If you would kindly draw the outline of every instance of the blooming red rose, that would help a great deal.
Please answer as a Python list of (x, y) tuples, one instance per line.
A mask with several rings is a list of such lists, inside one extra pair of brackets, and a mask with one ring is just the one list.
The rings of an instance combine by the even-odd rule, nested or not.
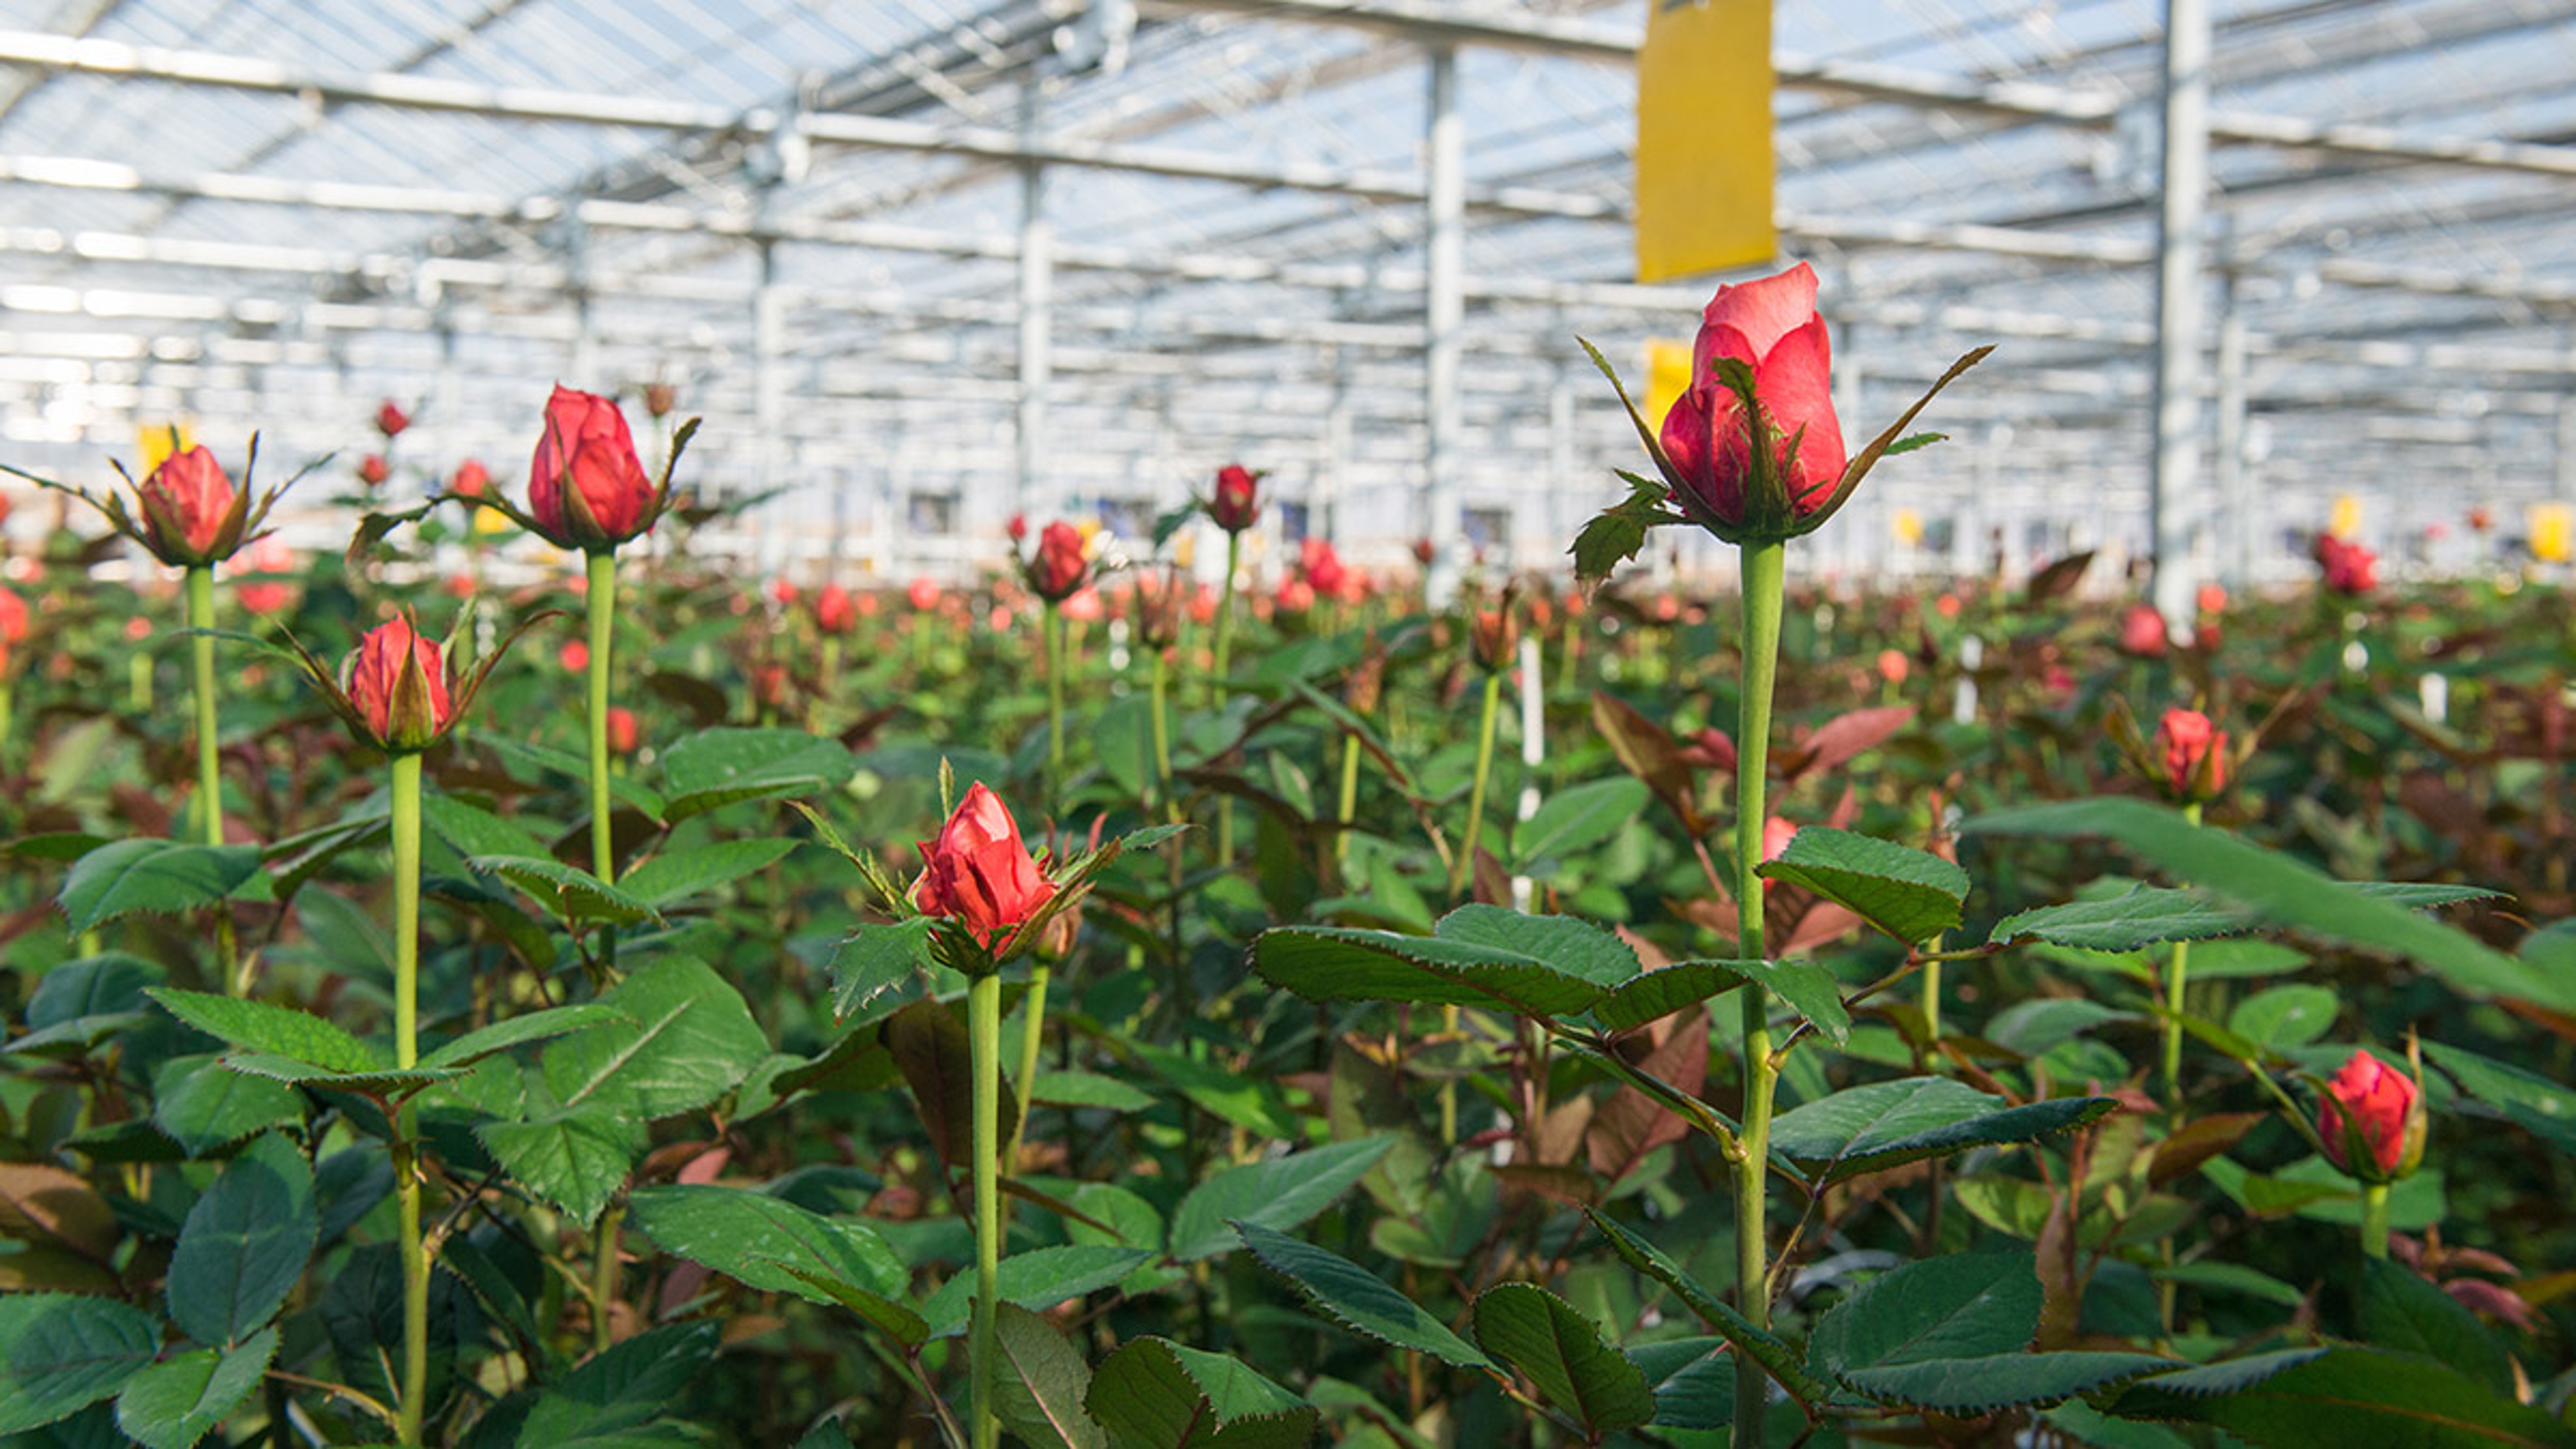
[(459, 464), (450, 480), (447, 490), (452, 494), (465, 497), (478, 497), (486, 491), (490, 482), (488, 470), (478, 460), (470, 458)]
[(2217, 729), (2205, 714), (2192, 709), (2174, 708), (2165, 711), (2154, 736), (2168, 782), (2175, 794), (2186, 799), (2207, 799), (2225, 788), (2227, 734)]
[[(1760, 432), (1774, 451), (1790, 515), (1803, 517), (1823, 507), (1838, 485), (1846, 465), (1845, 446), (1830, 394), (1830, 347), (1825, 324), (1816, 310), (1817, 280), (1803, 262), (1784, 274), (1720, 288), (1707, 306), (1693, 350), (1692, 384), (1664, 417), (1659, 435), (1675, 497), (1732, 528), (1748, 522), (1754, 436)], [(1748, 420), (1739, 396), (1715, 370), (1721, 360), (1739, 361), (1750, 370), (1761, 418)]]
[(1300, 569), (1306, 581), (1320, 596), (1339, 596), (1348, 583), (1348, 571), (1331, 543), (1323, 538), (1310, 536), (1301, 542)]
[(1084, 556), (1084, 542), (1078, 530), (1062, 520), (1046, 524), (1040, 535), (1037, 557), (1029, 575), (1030, 586), (1041, 598), (1051, 602), (1061, 602), (1079, 590), (1086, 580), (1087, 562)]
[(386, 458), (379, 454), (369, 453), (362, 458), (356, 470), (361, 482), (370, 487), (382, 486), (390, 478), (390, 465)]
[(2328, 535), (2320, 535), (2316, 547), (2316, 555), (2321, 566), (2326, 587), (2335, 593), (2356, 597), (2370, 593), (2378, 586), (2378, 556), (2365, 546)]
[(378, 744), (390, 751), (409, 752), (424, 749), (444, 732), (454, 717), (441, 644), (418, 633), (408, 617), (397, 616), (368, 633), (343, 667), (342, 689)]
[(197, 445), (170, 455), (148, 474), (138, 489), (146, 541), (163, 561), (178, 566), (203, 565), (228, 555), (239, 536), (238, 494), (211, 451)]
[(2420, 1089), (2412, 1079), (2359, 1048), (2329, 1080), (2319, 1107), (2318, 1132), (2329, 1159), (2339, 1168), (2366, 1182), (2386, 1182), (2409, 1175), (2421, 1159), (2425, 1125)]
[(814, 604), (814, 612), (817, 625), (822, 632), (833, 635), (846, 635), (856, 628), (859, 607), (849, 591), (837, 583), (827, 584), (817, 595)]
[(1047, 879), (1023, 843), (1017, 824), (1000, 798), (979, 782), (972, 786), (933, 841), (918, 842), (924, 868), (912, 891), (912, 902), (922, 913), (951, 919), (986, 952), (995, 951), (1056, 894), (1056, 885)]
[(637, 453), (627, 423), (613, 400), (556, 385), (547, 403), (545, 424), (532, 457), (528, 509), (542, 531), (559, 546), (595, 549), (620, 544), (651, 528), (660, 501)]
[(2142, 658), (2158, 657), (2165, 653), (2169, 643), (2168, 629), (2161, 613), (2153, 605), (2138, 603), (2130, 606), (2123, 615), (2120, 632), (2119, 647), (2123, 653)]
[(1218, 472), (1213, 496), (1208, 505), (1209, 517), (1219, 528), (1231, 534), (1239, 534), (1252, 526), (1258, 517), (1257, 475), (1238, 464), (1229, 464)]
[(398, 436), (410, 426), (410, 417), (394, 400), (386, 399), (380, 406), (375, 415), (375, 426), (389, 440)]

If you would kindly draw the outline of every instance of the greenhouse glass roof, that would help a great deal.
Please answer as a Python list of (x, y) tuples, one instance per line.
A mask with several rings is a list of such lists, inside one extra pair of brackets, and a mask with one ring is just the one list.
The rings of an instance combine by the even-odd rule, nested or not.
[[(475, 454), (509, 476), (552, 380), (623, 392), (662, 379), (707, 423), (687, 472), (708, 490), (778, 491), (736, 541), (771, 567), (916, 570), (992, 549), (1014, 508), (1150, 516), (1233, 457), (1263, 468), (1364, 558), (1389, 558), (1422, 532), (1435, 431), (1465, 536), (1528, 565), (1548, 564), (1639, 455), (1615, 401), (1574, 344), (1579, 332), (1634, 376), (1649, 338), (1687, 336), (1709, 284), (1632, 284), (1633, 57), (1643, 5), (1403, 0), (881, 0), (864, 4), (568, 0), (0, 0), (0, 431), (17, 467), (91, 477), (148, 426), (182, 418), (228, 453), (256, 425), (277, 457), (363, 452), (379, 398), (418, 405), (401, 464), (423, 479)], [(2542, 0), (2215, 0), (2210, 118), (2212, 196), (2197, 338), (2199, 487), (2259, 501), (2196, 541), (2208, 568), (2278, 571), (2345, 494), (2386, 550), (2438, 567), (2430, 526), (2576, 493), (2569, 309), (2576, 301), (2576, 5)], [(1774, 16), (1780, 248), (1822, 274), (1849, 431), (1873, 431), (1969, 346), (1999, 348), (1931, 417), (1953, 443), (1892, 466), (1821, 561), (1852, 568), (2146, 546), (2156, 354), (2164, 7), (2130, 0), (1785, 0)], [(1466, 187), (1456, 427), (1425, 422), (1434, 68), (1452, 65)]]

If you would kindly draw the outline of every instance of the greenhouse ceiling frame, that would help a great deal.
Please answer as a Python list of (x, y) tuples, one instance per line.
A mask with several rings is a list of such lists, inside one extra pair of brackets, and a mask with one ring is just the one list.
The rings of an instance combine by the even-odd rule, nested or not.
[[(330, 72), (228, 55), (22, 31), (0, 33), (0, 61), (45, 76), (77, 74), (295, 97), (321, 115), (348, 104), (657, 131), (680, 145), (960, 158), (1018, 174), (1023, 208), (1013, 233), (781, 214), (755, 198), (748, 204), (576, 198), (581, 186), (514, 195), (204, 171), (167, 174), (96, 158), (0, 153), (0, 184), (395, 215), (509, 227), (555, 254), (551, 262), (279, 245), (14, 226), (0, 227), (0, 254), (227, 274), (311, 274), (335, 279), (330, 295), (293, 307), (256, 296), (36, 284), (0, 289), (7, 309), (138, 316), (250, 334), (454, 328), (456, 293), (556, 291), (572, 305), (570, 323), (475, 323), (582, 346), (597, 341), (586, 299), (631, 295), (738, 308), (749, 317), (760, 477), (772, 475), (785, 417), (788, 307), (834, 308), (925, 328), (992, 327), (1013, 337), (1014, 504), (1040, 498), (1049, 400), (1061, 364), (1123, 372), (1116, 354), (1056, 353), (1053, 322), (1106, 333), (1144, 321), (1182, 341), (1420, 354), (1425, 532), (1457, 537), (1460, 372), (1469, 302), (1670, 320), (1690, 316), (1705, 289), (1495, 274), (1465, 260), (1470, 219), (1624, 224), (1625, 201), (1595, 190), (1471, 181), (1457, 103), (1459, 46), (1624, 64), (1636, 34), (1582, 17), (1459, 10), (1418, 0), (1156, 0), (1146, 23), (1200, 24), (1212, 16), (1366, 31), (1419, 46), (1427, 103), (1418, 169), (1264, 161), (1192, 147), (1052, 134), (1042, 106), (1028, 105), (1022, 126), (967, 125), (773, 105), (740, 108), (452, 80), (393, 71)], [(2563, 393), (2569, 348), (2456, 346), (2380, 339), (2323, 359), (2301, 333), (2260, 333), (2222, 312), (2205, 340), (2195, 318), (2162, 315), (2159, 326), (1934, 298), (1838, 305), (1847, 325), (2091, 344), (2096, 352), (2046, 355), (2030, 364), (2042, 391), (2077, 395), (2084, 360), (2158, 348), (2167, 460), (2152, 470), (2159, 498), (2207, 496), (2180, 444), (2200, 445), (2199, 397), (2212, 390), (2222, 485), (2241, 461), (2248, 367), (2262, 359), (2558, 379)], [(1074, 243), (1050, 234), (1044, 178), (1066, 168), (1307, 193), (1421, 211), (1420, 229), (1367, 259), (1302, 262), (1265, 254)], [(1874, 62), (1778, 56), (1782, 86), (1823, 98), (1803, 121), (1850, 104), (1894, 104), (2011, 127), (2047, 125), (2119, 137), (2139, 108), (2106, 89), (2015, 80), (1967, 80)], [(2206, 107), (2190, 132), (2222, 146), (2265, 148), (2377, 167), (2429, 167), (2547, 178), (2576, 177), (2576, 147)], [(2157, 239), (1968, 221), (1842, 216), (1783, 205), (1779, 221), (1791, 243), (1846, 253), (1929, 250), (2117, 269), (2177, 261)], [(2294, 290), (2321, 285), (2508, 302), (2553, 317), (2576, 300), (2576, 281), (2334, 257), (2282, 268), (2219, 240), (2216, 267), (2185, 256), (2174, 274)], [(1143, 284), (1252, 283), (1375, 298), (1407, 319), (1202, 317), (1057, 296), (1058, 273), (1116, 274)], [(1007, 262), (1015, 279), (1007, 302), (786, 281), (775, 259), (786, 244)], [(589, 270), (582, 257), (591, 233), (698, 235), (749, 247), (759, 271), (748, 283)], [(2204, 557), (2207, 520), (2186, 501), (2156, 525), (2169, 556)], [(1547, 349), (1480, 335), (1476, 352), (1539, 356)], [(2187, 207), (2161, 230), (2200, 235)], [(1929, 370), (1892, 368), (1873, 359), (1872, 381)], [(2215, 346), (2215, 389), (2196, 369)], [(2562, 441), (2576, 409), (2556, 413)]]

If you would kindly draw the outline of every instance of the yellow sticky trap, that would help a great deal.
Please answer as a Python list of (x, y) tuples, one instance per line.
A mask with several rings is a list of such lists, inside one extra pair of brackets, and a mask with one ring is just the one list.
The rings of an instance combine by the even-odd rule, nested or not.
[(1195, 555), (1195, 533), (1184, 531), (1174, 541), (1174, 561), (1179, 568), (1187, 570), (1193, 566)]
[(1659, 431), (1667, 413), (1688, 389), (1692, 379), (1692, 356), (1690, 343), (1665, 339), (1649, 339), (1646, 345), (1647, 378), (1642, 403), (1646, 420), (1650, 427)]
[(517, 526), (506, 516), (493, 508), (477, 507), (474, 511), (472, 529), (475, 534), (498, 534), (512, 531)]
[(1893, 513), (1891, 522), (1894, 536), (1900, 544), (1910, 547), (1920, 544), (1924, 531), (1923, 520), (1918, 512), (1909, 508), (1900, 508)]
[(2530, 550), (2536, 560), (2561, 564), (2571, 557), (2571, 541), (2576, 541), (2576, 509), (2562, 502), (2533, 505), (2529, 517)]
[(2360, 532), (2362, 525), (2362, 505), (2357, 495), (2343, 494), (2334, 499), (2329, 526), (2330, 534), (2339, 539), (2352, 539)]
[(141, 473), (148, 473), (177, 452), (185, 451), (195, 445), (191, 426), (187, 422), (174, 420), (166, 422), (143, 425), (138, 428), (139, 451), (141, 458)]
[(1772, 32), (1772, 0), (1650, 0), (1647, 33), (1637, 61), (1637, 92), (1635, 257), (1638, 281), (1649, 282), (1765, 262), (1775, 257)]

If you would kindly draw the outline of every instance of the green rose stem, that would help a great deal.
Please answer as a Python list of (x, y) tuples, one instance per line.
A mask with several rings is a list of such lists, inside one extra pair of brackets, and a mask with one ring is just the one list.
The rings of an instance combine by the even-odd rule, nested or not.
[[(2183, 1094), (2180, 1079), (2181, 1053), (2189, 947), (2187, 941), (2177, 941), (2172, 944), (2166, 989), (2167, 1008), (2162, 1041), (2162, 1069), (2170, 1100), (2178, 1112), (2183, 1106)], [(2196, 827), (2202, 822), (2202, 804), (2196, 801), (2185, 804), (2183, 813), (2187, 821)]]
[[(610, 759), (608, 727), (610, 661), (616, 592), (616, 561), (612, 550), (597, 550), (586, 554), (588, 646), (587, 672), (591, 826), (594, 875), (605, 884), (615, 881), (615, 865), (611, 824)], [(599, 1222), (594, 1250), (592, 1305), (594, 1351), (605, 1351), (612, 1343), (612, 1312), (618, 1277), (617, 1245), (623, 1218), (623, 1204), (610, 1204)], [(604, 958), (613, 961), (614, 933), (604, 929)]]
[(1355, 810), (1358, 786), (1361, 748), (1358, 734), (1346, 732), (1343, 743), (1338, 803), (1338, 820), (1341, 828), (1335, 837), (1335, 866), (1343, 869), (1347, 888), (1347, 862), (1350, 836), (1356, 824)]
[[(1489, 671), (1485, 679), (1478, 732), (1478, 747), (1470, 793), (1470, 811), (1458, 855), (1452, 860), (1450, 892), (1454, 898), (1470, 881), (1484, 814), (1497, 729), (1502, 681), (1501, 671)], [(1457, 1137), (1457, 1084), (1453, 1078), (1442, 1083), (1439, 1099), (1442, 1142), (1455, 1144)], [(1459, 1029), (1462, 1009), (1453, 1003), (1442, 1007), (1442, 1032), (1453, 1036)], [(1356, 780), (1350, 766), (1346, 763), (1345, 780)], [(1347, 794), (1343, 814), (1348, 818)]]
[(997, 1449), (998, 1428), (993, 1409), (1001, 1224), (997, 1178), (999, 1135), (1000, 977), (989, 969), (969, 983), (968, 1018), (972, 1081), (972, 1177), (975, 1213), (976, 1287), (969, 1345), (971, 1449)]
[[(1230, 655), (1235, 607), (1236, 580), (1240, 564), (1240, 534), (1228, 532), (1225, 570), (1219, 592), (1213, 649), (1212, 702), (1222, 712), (1230, 671)], [(1220, 866), (1230, 866), (1234, 852), (1234, 818), (1232, 796), (1221, 795), (1217, 803), (1218, 812), (1216, 850)]]
[(2389, 1209), (2389, 1185), (2385, 1183), (2371, 1183), (2364, 1186), (2360, 1225), (2361, 1248), (2365, 1258), (2384, 1259), (2388, 1257), (2390, 1232)]
[[(395, 1115), (393, 1161), (398, 1208), (398, 1244), (403, 1278), (403, 1359), (397, 1429), (400, 1444), (420, 1445), (427, 1376), (429, 1259), (421, 1232), (422, 1183), (413, 1158), (416, 1122), (414, 1106), (407, 1100)], [(409, 1070), (417, 1060), (417, 997), (421, 840), (422, 760), (418, 752), (402, 752), (391, 757), (391, 833), (395, 898), (395, 1043), (397, 1067)]]
[(613, 883), (615, 870), (611, 825), (610, 762), (608, 731), (610, 661), (616, 589), (615, 557), (613, 551), (603, 550), (587, 554), (587, 591), (588, 653), (587, 668), (591, 827), (594, 874), (604, 883)]
[(1168, 698), (1169, 671), (1166, 648), (1149, 645), (1150, 665), (1149, 677), (1151, 734), (1156, 771), (1157, 800), (1149, 803), (1163, 805), (1169, 815), (1177, 816), (1170, 748), (1170, 735)]
[[(198, 762), (198, 820), (205, 844), (219, 847), (224, 844), (221, 810), (213, 638), (210, 632), (214, 627), (213, 566), (196, 564), (185, 571), (186, 616), (192, 637), (194, 707)], [(219, 903), (214, 909), (219, 965), (226, 994), (239, 998), (247, 987), (235, 965), (235, 939), (229, 910)]]
[[(1738, 733), (1736, 849), (1740, 949), (1747, 960), (1764, 959), (1764, 899), (1757, 871), (1762, 861), (1768, 735), (1779, 644), (1785, 575), (1785, 544), (1771, 540), (1746, 542), (1742, 549), (1743, 624)], [(1757, 1327), (1768, 1328), (1767, 1249), (1764, 1223), (1768, 1145), (1778, 1064), (1772, 1059), (1767, 992), (1750, 984), (1743, 993), (1741, 1031), (1744, 1097), (1736, 1176), (1738, 1310)], [(1750, 1354), (1738, 1356), (1734, 1449), (1761, 1449), (1768, 1392), (1766, 1373)]]
[(1044, 603), (1042, 615), (1042, 638), (1046, 657), (1049, 734), (1050, 781), (1059, 794), (1064, 783), (1064, 676), (1067, 656), (1064, 621), (1059, 603), (1051, 600)]

